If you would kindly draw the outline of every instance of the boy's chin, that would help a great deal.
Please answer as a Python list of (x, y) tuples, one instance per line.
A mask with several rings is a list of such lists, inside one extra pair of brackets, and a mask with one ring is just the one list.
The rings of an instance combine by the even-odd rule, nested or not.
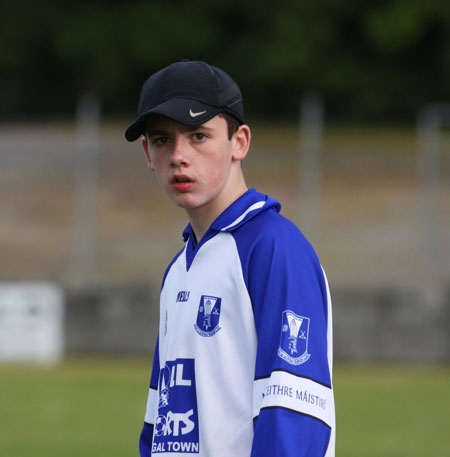
[(186, 193), (184, 194), (180, 194), (175, 196), (173, 195), (169, 195), (170, 198), (175, 205), (179, 207), (187, 210), (189, 209), (193, 209), (200, 205), (196, 202), (195, 202), (191, 195), (190, 195)]

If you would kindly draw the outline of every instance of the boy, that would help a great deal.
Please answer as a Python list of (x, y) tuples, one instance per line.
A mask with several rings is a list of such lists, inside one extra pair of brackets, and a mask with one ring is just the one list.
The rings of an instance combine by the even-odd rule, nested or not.
[(126, 139), (132, 142), (140, 137), (149, 166), (172, 201), (186, 210), (189, 222), (183, 234), (186, 245), (173, 260), (166, 271), (161, 290), (159, 335), (156, 347), (144, 425), (140, 440), (140, 456), (259, 457), (334, 456), (334, 403), (331, 378), (332, 358), (331, 303), (325, 274), (313, 249), (297, 228), (280, 214), (280, 204), (269, 196), (247, 189), (241, 167), (250, 145), (250, 128), (245, 124), (241, 91), (231, 77), (218, 68), (196, 61), (182, 61), (170, 65), (154, 74), (145, 82), (140, 95), (137, 121), (126, 130)]

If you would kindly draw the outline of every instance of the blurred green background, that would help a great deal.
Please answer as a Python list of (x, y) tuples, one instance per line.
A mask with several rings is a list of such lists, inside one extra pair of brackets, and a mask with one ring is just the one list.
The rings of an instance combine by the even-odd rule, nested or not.
[[(0, 421), (1, 430), (0, 453), (6, 456), (33, 455), (37, 457), (94, 457), (99, 455), (120, 456), (138, 455), (137, 445), (147, 393), (142, 381), (149, 373), (149, 360), (139, 359), (114, 360), (91, 358), (87, 359), (70, 359), (58, 367), (34, 368), (23, 366), (0, 367), (0, 406), (2, 413)], [(339, 366), (335, 372), (335, 396), (337, 411), (337, 436), (336, 455), (346, 457), (404, 457), (447, 456), (449, 451), (448, 425), (450, 421), (450, 400), (448, 392), (450, 370), (433, 368), (427, 370), (409, 367), (383, 367)]]
[[(228, 71), (242, 88), (247, 119), (253, 130), (252, 149), (244, 164), (248, 184), (282, 201), (284, 214), (296, 222), (313, 243), (328, 274), (333, 300), (335, 325), (335, 386), (337, 410), (337, 456), (409, 457), (450, 454), (447, 429), (450, 422), (450, 280), (450, 4), (445, 0), (363, 2), (354, 0), (261, 2), (251, 1), (49, 1), (0, 1), (0, 281), (5, 284), (47, 280), (63, 288), (67, 298), (65, 358), (55, 365), (0, 363), (0, 456), (57, 456), (138, 455), (137, 442), (144, 415), (158, 310), (158, 289), (167, 264), (182, 245), (181, 232), (187, 222), (184, 213), (170, 204), (147, 169), (139, 144), (127, 144), (122, 134), (133, 119), (142, 82), (155, 70), (182, 58), (205, 60)], [(317, 100), (322, 114), (310, 125), (301, 108), (306, 100)], [(85, 101), (93, 110), (85, 119), (79, 114)]]
[(245, 95), (246, 106), (250, 115), (278, 119), (296, 117), (299, 95), (306, 90), (318, 92), (326, 96), (329, 119), (345, 121), (413, 122), (416, 111), (430, 101), (448, 100), (450, 93), (450, 7), (445, 0), (413, 1), (404, 0), (365, 2), (354, 0), (315, 1), (287, 0), (275, 5), (267, 1), (222, 1), (210, 2), (202, 0), (135, 1), (93, 0), (88, 2), (19, 0), (13, 3), (2, 0), (0, 4), (1, 114), (3, 119), (71, 113), (78, 95), (87, 91), (99, 94), (107, 114), (119, 114), (135, 111), (137, 93), (144, 79), (155, 70), (182, 58), (201, 59), (226, 69), (239, 83)]

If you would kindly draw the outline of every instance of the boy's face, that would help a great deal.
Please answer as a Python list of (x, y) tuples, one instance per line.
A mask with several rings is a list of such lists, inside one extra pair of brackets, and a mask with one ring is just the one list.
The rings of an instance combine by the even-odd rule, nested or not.
[(250, 133), (247, 126), (241, 126), (230, 140), (228, 136), (227, 122), (223, 117), (217, 116), (200, 126), (196, 127), (188, 127), (163, 116), (158, 115), (151, 118), (147, 127), (147, 136), (141, 140), (147, 157), (149, 168), (154, 171), (161, 186), (175, 204), (185, 209), (190, 213), (202, 211), (220, 214), (234, 199), (234, 189), (240, 169), (240, 162), (245, 156), (249, 147)]

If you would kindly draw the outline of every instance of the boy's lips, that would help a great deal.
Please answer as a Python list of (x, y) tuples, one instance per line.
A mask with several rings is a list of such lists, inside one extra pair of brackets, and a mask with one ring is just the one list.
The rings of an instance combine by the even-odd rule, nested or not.
[(176, 176), (175, 174), (171, 180), (171, 183), (174, 188), (175, 189), (180, 192), (184, 192), (188, 191), (193, 187), (194, 183), (194, 182), (189, 176), (182, 174), (177, 174)]

